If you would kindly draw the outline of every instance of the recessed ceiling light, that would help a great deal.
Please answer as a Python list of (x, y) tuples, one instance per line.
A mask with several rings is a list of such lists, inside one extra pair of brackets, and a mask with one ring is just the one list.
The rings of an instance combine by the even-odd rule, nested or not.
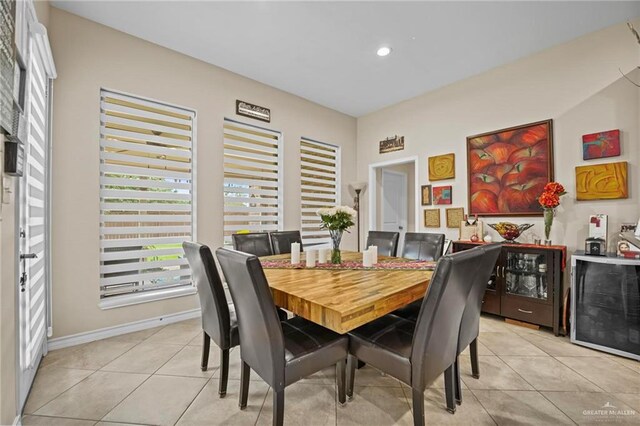
[(377, 51), (377, 55), (382, 57), (386, 56), (390, 54), (392, 49), (390, 47), (384, 46), (382, 47), (380, 47)]

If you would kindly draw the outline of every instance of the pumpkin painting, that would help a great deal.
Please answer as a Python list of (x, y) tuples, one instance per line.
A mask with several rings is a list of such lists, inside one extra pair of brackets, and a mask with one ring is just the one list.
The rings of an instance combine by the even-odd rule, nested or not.
[(542, 211), (537, 200), (546, 183), (553, 179), (552, 172), (552, 120), (547, 120), (469, 137), (467, 139), (469, 214), (487, 216), (541, 215)]

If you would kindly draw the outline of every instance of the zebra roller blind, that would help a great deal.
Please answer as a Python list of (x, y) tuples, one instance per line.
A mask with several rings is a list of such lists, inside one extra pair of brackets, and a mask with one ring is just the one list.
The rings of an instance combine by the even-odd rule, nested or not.
[(195, 239), (194, 182), (195, 112), (159, 102), (105, 90), (101, 90), (100, 158), (100, 296), (104, 298), (161, 290), (191, 285), (190, 271), (181, 246), (183, 241)]
[(339, 177), (340, 159), (340, 147), (303, 138), (300, 142), (301, 188), (301, 232), (303, 245), (312, 245), (329, 244), (331, 240), (328, 231), (320, 228), (320, 218), (316, 213), (318, 209), (334, 207), (339, 204), (340, 196), (340, 181)]
[(283, 194), (282, 187), (282, 156), (281, 133), (274, 131), (225, 119), (224, 126), (224, 245), (231, 245), (231, 235), (238, 232), (268, 232), (282, 229)]

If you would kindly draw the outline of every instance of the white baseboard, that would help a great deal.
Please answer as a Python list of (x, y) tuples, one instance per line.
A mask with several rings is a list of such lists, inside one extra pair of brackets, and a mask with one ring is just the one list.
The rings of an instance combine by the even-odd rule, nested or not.
[(87, 343), (120, 335), (134, 332), (169, 324), (200, 317), (201, 313), (200, 308), (157, 317), (115, 326), (77, 334), (49, 339), (48, 346), (49, 351)]

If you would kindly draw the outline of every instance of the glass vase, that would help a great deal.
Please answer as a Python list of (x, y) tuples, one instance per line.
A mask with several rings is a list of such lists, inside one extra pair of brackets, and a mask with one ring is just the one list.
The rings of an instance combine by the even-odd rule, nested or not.
[(331, 264), (340, 264), (341, 260), (340, 243), (342, 238), (343, 232), (342, 230), (329, 230), (332, 241)]
[(544, 211), (544, 222), (545, 242), (551, 241), (550, 240), (550, 235), (553, 222), (555, 213), (555, 209), (553, 208), (545, 208)]

